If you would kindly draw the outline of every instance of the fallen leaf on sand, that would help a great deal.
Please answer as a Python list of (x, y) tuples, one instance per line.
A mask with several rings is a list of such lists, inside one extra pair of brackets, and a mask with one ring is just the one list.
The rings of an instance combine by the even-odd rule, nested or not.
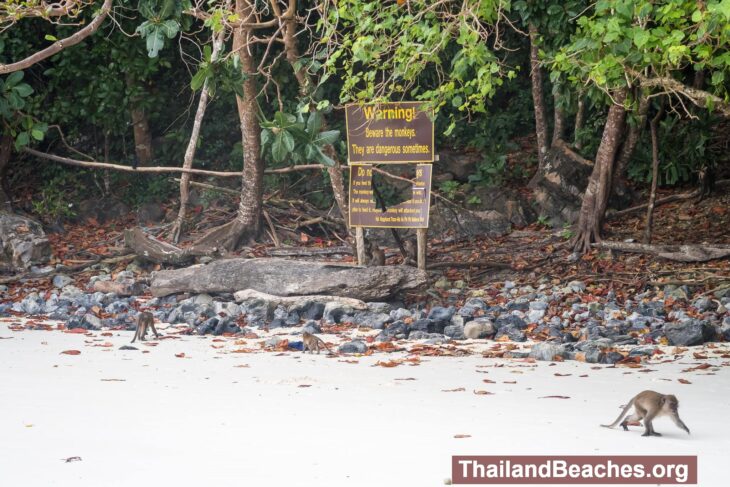
[(682, 378), (679, 378), (678, 381), (679, 382), (683, 384), (693, 384), (690, 381)]
[(472, 435), (464, 434), (456, 434), (452, 437), (459, 439), (466, 438), (470, 438), (471, 436)]
[(554, 395), (551, 395), (547, 396), (543, 396), (539, 398), (547, 398), (564, 399), (570, 399), (570, 397), (568, 396)]
[(301, 384), (297, 386), (300, 388), (306, 388), (311, 387), (311, 384)]
[(62, 351), (61, 354), (72, 355), (79, 355), (81, 352), (78, 350), (64, 350), (66, 351)]
[(185, 358), (186, 356), (184, 352), (176, 354), (175, 353), (175, 357), (180, 358)]
[(101, 381), (112, 382), (122, 382), (127, 380), (125, 379), (100, 379)]
[(65, 462), (65, 463), (69, 463), (78, 461), (82, 461), (82, 458), (78, 456), (72, 456), (74, 457), (69, 457), (61, 460)]
[(476, 395), (494, 395), (494, 393), (484, 390), (475, 390), (472, 392)]
[(442, 392), (461, 392), (465, 391), (465, 388), (463, 387), (459, 387), (461, 388), (450, 389), (442, 390)]

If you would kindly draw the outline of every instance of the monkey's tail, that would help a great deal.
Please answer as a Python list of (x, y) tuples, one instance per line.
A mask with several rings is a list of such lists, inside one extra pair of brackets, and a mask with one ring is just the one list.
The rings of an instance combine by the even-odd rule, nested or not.
[(326, 344), (323, 340), (318, 338), (318, 339), (320, 343), (328, 352), (328, 353), (333, 354), (333, 353)]
[(624, 408), (618, 417), (612, 424), (608, 425), (600, 425), (603, 427), (609, 428), (613, 428), (618, 425), (629, 410), (633, 405), (634, 401), (633, 397), (629, 402)]

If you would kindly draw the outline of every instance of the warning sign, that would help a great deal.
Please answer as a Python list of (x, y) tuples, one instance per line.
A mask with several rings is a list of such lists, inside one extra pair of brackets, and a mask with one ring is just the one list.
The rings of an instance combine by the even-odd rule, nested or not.
[(429, 163), (434, 161), (434, 136), (433, 111), (425, 108), (422, 102), (395, 102), (391, 103), (368, 104), (364, 105), (352, 104), (346, 106), (346, 117), (349, 163)]
[(428, 228), (432, 164), (418, 164), (416, 168), (416, 176), (413, 182), (411, 198), (404, 202), (385, 209), (377, 208), (372, 185), (373, 168), (369, 165), (350, 165), (349, 218), (350, 227), (410, 228)]

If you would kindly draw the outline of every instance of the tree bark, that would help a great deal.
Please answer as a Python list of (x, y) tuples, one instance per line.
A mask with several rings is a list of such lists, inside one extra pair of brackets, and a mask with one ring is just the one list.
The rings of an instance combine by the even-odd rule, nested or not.
[(243, 97), (236, 97), (242, 139), (243, 165), (240, 199), (235, 219), (211, 230), (193, 244), (205, 247), (209, 246), (231, 251), (253, 241), (258, 237), (261, 227), (263, 200), (263, 162), (260, 156), (260, 127), (257, 116), (257, 103), (256, 98), (258, 93), (257, 72), (251, 48), (250, 36), (256, 23), (255, 10), (249, 0), (235, 0), (235, 12), (242, 21), (234, 28), (232, 49), (239, 57), (241, 70), (245, 77)]
[(537, 44), (538, 32), (534, 24), (529, 24), (530, 53), (531, 81), (533, 102), (535, 115), (535, 126), (538, 148), (538, 159), (539, 169), (542, 169), (545, 156), (548, 150), (547, 121), (546, 119), (543, 86), (543, 80), (539, 57), (539, 49)]
[(619, 155), (617, 159), (613, 176), (615, 180), (620, 180), (624, 178), (627, 168), (646, 123), (646, 119), (649, 106), (649, 100), (644, 91), (639, 91), (638, 109), (636, 123), (629, 126), (627, 135), (621, 147)]
[(652, 235), (653, 215), (655, 205), (657, 188), (658, 184), (659, 170), (658, 140), (657, 129), (658, 123), (663, 113), (663, 106), (650, 123), (650, 129), (652, 144), (652, 182), (649, 200), (648, 202), (644, 236), (643, 241), (646, 244), (651, 244)]
[(7, 185), (5, 178), (8, 165), (12, 151), (13, 145), (13, 137), (4, 133), (0, 139), (0, 209), (4, 210), (8, 212), (12, 212), (12, 208), (10, 198), (6, 191)]
[(580, 150), (582, 145), (579, 138), (580, 131), (582, 131), (584, 125), (585, 107), (585, 102), (583, 98), (581, 93), (578, 100), (577, 105), (577, 110), (575, 118), (574, 139), (573, 147), (577, 150)]
[(573, 243), (575, 249), (587, 252), (593, 242), (601, 242), (601, 226), (603, 221), (610, 192), (615, 159), (624, 125), (625, 113), (624, 103), (626, 96), (626, 90), (621, 90), (614, 96), (614, 103), (610, 107), (606, 123), (596, 157), (593, 170), (584, 195), (575, 237)]
[[(208, 91), (208, 80), (206, 80), (201, 89), (199, 103), (197, 108), (189, 141), (184, 157), (183, 168), (188, 169), (192, 168), (192, 166), (203, 120), (207, 106), (209, 94)], [(189, 198), (189, 191), (190, 173), (183, 173), (180, 179), (180, 204), (178, 214), (171, 230), (172, 241), (178, 244), (182, 232), (186, 215)], [(222, 28), (220, 32), (213, 41), (213, 47), (211, 57), (211, 62), (215, 62), (221, 49), (223, 42), (223, 37), (225, 32)]]
[(554, 123), (553, 134), (552, 138), (551, 145), (555, 145), (558, 140), (563, 140), (564, 135), (565, 131), (565, 114), (562, 108), (559, 107), (559, 101), (560, 97), (558, 94), (554, 94)]
[(127, 88), (130, 93), (130, 112), (132, 123), (136, 160), (136, 165), (143, 166), (149, 166), (153, 160), (152, 139), (148, 119), (142, 104), (142, 97), (134, 93), (136, 89), (136, 81), (132, 75), (127, 75), (126, 80)]

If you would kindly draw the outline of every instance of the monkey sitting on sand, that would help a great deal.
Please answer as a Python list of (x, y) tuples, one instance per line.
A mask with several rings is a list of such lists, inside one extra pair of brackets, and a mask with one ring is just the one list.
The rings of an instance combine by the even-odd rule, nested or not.
[[(678, 399), (673, 395), (666, 395), (658, 393), (654, 391), (647, 390), (638, 394), (630, 400), (614, 423), (607, 425), (600, 425), (611, 429), (620, 423), (624, 430), (628, 431), (627, 423), (643, 420), (645, 431), (642, 436), (661, 436), (661, 434), (654, 431), (653, 425), (653, 421), (656, 417), (665, 415), (669, 417), (678, 427), (684, 430), (689, 434), (691, 430), (683, 423), (678, 414)], [(634, 408), (634, 414), (622, 420), (632, 405)]]

